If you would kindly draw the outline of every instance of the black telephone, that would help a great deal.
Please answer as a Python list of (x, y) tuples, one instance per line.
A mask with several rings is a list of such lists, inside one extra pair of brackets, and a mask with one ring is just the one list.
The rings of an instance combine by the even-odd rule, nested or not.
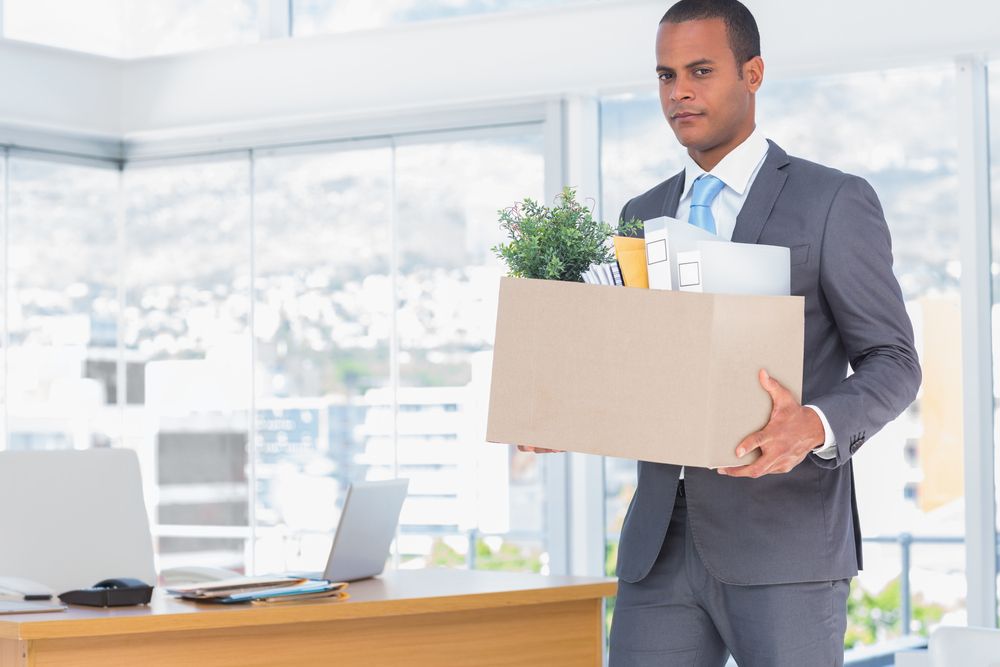
[(59, 595), (60, 600), (68, 604), (103, 607), (125, 606), (147, 604), (151, 599), (153, 587), (140, 580), (132, 578), (114, 578), (101, 581), (89, 588), (68, 591)]

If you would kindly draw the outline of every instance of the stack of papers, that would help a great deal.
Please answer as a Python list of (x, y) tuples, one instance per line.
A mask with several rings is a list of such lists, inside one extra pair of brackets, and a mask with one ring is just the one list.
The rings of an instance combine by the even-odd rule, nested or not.
[(167, 591), (184, 599), (225, 604), (249, 602), (266, 603), (321, 599), (347, 599), (346, 590), (348, 583), (286, 576), (265, 576), (263, 577), (240, 577), (171, 588)]
[(621, 286), (624, 285), (620, 268), (618, 262), (613, 262), (604, 264), (592, 264), (582, 275), (583, 282), (590, 284), (597, 284)]

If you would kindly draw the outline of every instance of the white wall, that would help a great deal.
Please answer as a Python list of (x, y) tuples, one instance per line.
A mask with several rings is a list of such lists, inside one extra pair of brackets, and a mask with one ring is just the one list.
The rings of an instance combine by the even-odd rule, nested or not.
[(74, 134), (119, 137), (123, 131), (121, 124), (123, 66), (121, 62), (108, 58), (8, 40), (0, 40), (0, 128), (19, 128), (25, 130), (67, 130)]
[[(408, 25), (336, 36), (289, 40), (206, 53), (130, 62), (125, 67), (123, 125), (129, 135), (175, 127), (287, 117), (353, 116), (444, 107), (603, 92), (655, 84), (653, 43), (657, 24), (668, 2), (643, 0)], [(943, 6), (929, 0), (749, 0), (762, 31), (762, 44), (769, 75), (781, 77), (821, 72), (877, 68), (951, 58), (957, 54), (1000, 51), (1000, 3), (983, 0), (956, 0)]]

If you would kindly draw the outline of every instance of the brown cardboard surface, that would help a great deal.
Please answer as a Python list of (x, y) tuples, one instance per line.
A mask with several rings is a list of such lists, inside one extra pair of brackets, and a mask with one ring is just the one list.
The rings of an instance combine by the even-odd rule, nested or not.
[(526, 445), (707, 468), (749, 463), (757, 453), (738, 459), (733, 452), (742, 438), (767, 424), (772, 401), (756, 379), (762, 367), (800, 399), (803, 367), (804, 299), (800, 297), (725, 295), (636, 289), (555, 281), (505, 278), (501, 281), (486, 440), (491, 442)]

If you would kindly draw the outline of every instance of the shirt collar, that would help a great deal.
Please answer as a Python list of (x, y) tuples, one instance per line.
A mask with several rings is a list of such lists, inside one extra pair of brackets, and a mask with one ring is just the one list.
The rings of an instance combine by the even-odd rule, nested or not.
[[(756, 127), (752, 134), (743, 142), (728, 153), (709, 173), (718, 178), (730, 189), (743, 196), (753, 175), (766, 156), (768, 149), (768, 142)], [(706, 172), (685, 152), (684, 162), (685, 182), (681, 200), (687, 198), (695, 180)]]

